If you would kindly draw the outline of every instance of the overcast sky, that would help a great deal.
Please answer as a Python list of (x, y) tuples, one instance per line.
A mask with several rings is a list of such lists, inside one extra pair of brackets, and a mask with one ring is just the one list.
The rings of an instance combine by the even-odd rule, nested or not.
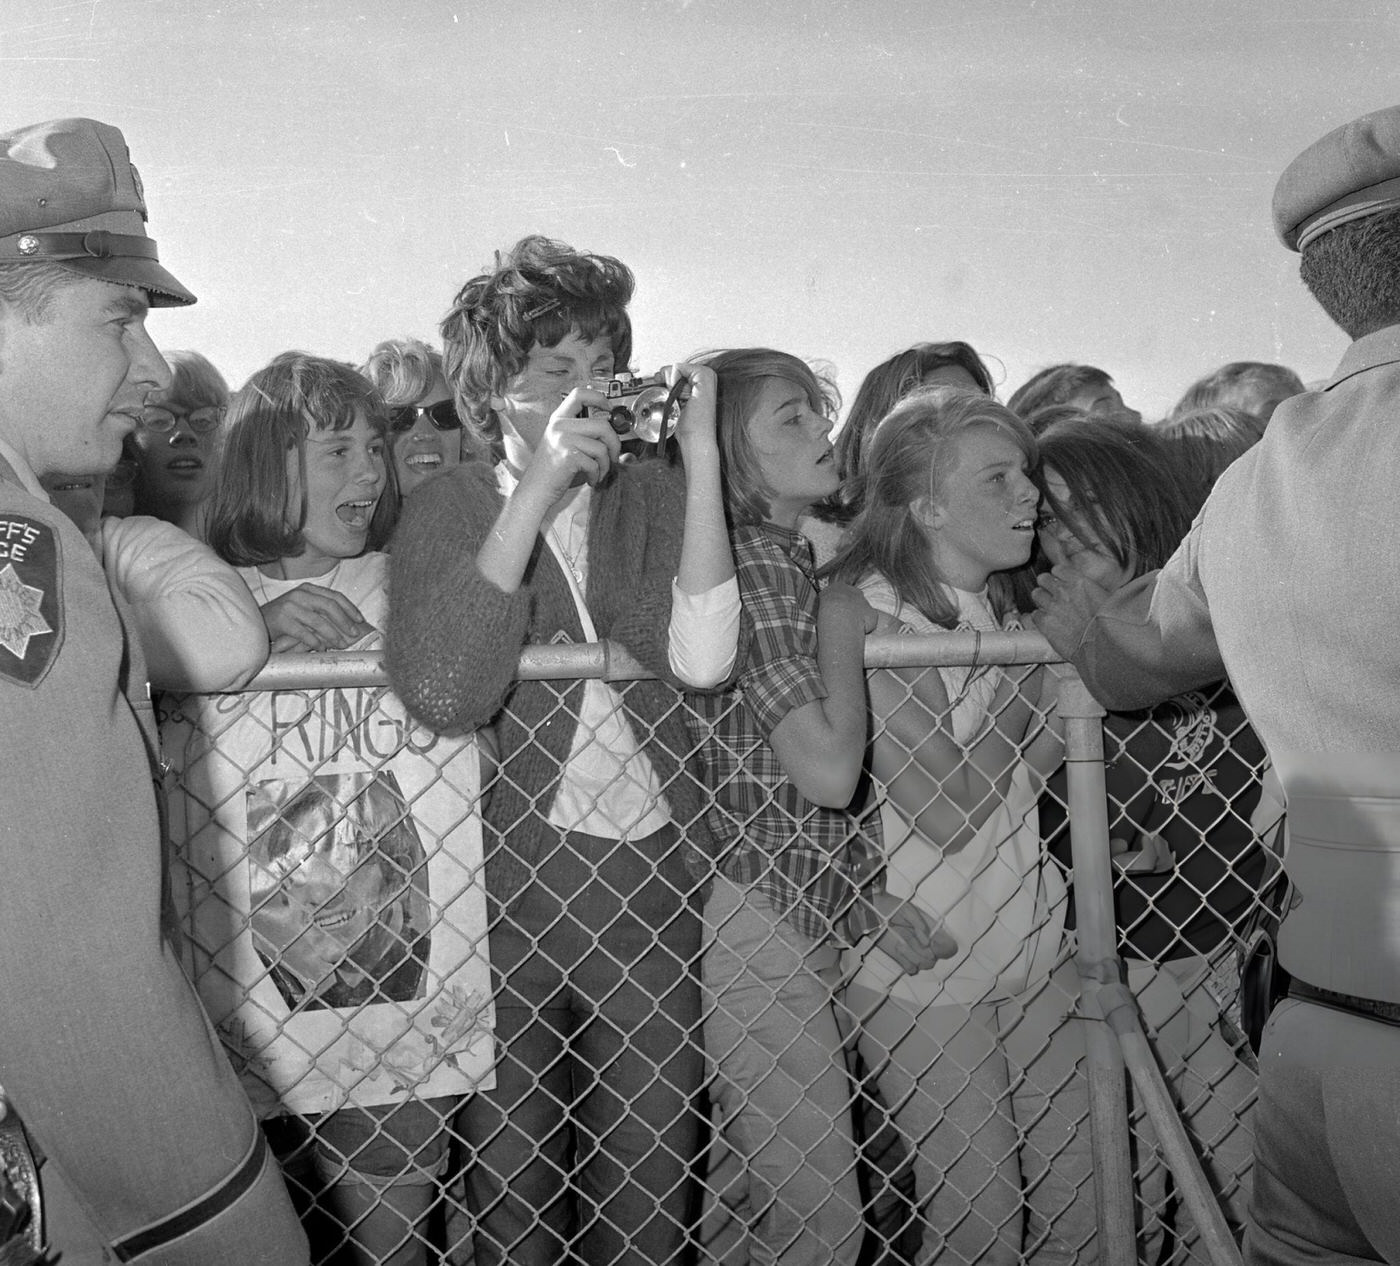
[(635, 368), (650, 370), (701, 348), (762, 344), (835, 363), (847, 399), (872, 365), (915, 340), (967, 339), (989, 359), (1003, 399), (1037, 367), (1069, 358), (1102, 366), (1149, 419), (1162, 415), (1192, 379), (1230, 359), (1280, 360), (1310, 380), (1329, 375), (1347, 341), (1311, 304), (1268, 220), (1276, 175), (1302, 147), (1352, 116), (1400, 101), (1400, 5), (1376, 0), (535, 0), (0, 0), (0, 130), (61, 115), (91, 115), (122, 127), (143, 177), (162, 260), (201, 297), (196, 308), (156, 312), (151, 325), (160, 345), (205, 351), (235, 384), (291, 346), (358, 362), (384, 336), (436, 337), (437, 323), (460, 284), (527, 231), (623, 258), (637, 273)]

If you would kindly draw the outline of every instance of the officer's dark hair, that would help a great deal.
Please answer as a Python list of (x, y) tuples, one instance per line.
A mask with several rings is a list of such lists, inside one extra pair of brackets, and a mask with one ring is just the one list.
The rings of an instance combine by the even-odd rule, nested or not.
[(1400, 210), (1391, 210), (1348, 222), (1326, 232), (1304, 246), (1301, 253), (1300, 276), (1320, 306), (1335, 323), (1354, 339), (1400, 321)]
[(574, 331), (587, 343), (606, 333), (612, 345), (614, 373), (628, 368), (632, 352), (632, 329), (626, 309), (635, 287), (632, 271), (614, 257), (584, 253), (537, 234), (522, 238), (507, 254), (496, 253), (493, 267), (465, 282), (440, 326), (445, 374), (459, 413), (486, 444), (500, 438), (500, 425), (489, 403), (525, 365), (532, 347), (552, 348)]
[[(206, 542), (225, 561), (237, 567), (269, 564), (304, 553), (307, 504), (303, 494), (293, 503), (293, 489), (288, 476), (287, 453), (298, 453), (301, 489), (306, 487), (305, 443), (310, 431), (345, 431), (362, 415), (379, 436), (387, 434), (387, 409), (377, 387), (349, 364), (294, 351), (283, 353), (253, 375), (232, 398), (223, 455), (206, 519)], [(391, 462), (385, 457), (386, 483), (371, 521), (367, 549), (379, 549), (387, 542), (397, 516), (398, 495)]]
[(21, 264), (0, 264), (0, 302), (17, 310), (25, 323), (32, 325), (42, 324), (48, 317), (54, 297), (61, 290), (77, 283), (82, 279), (79, 275), (50, 263), (25, 263)]

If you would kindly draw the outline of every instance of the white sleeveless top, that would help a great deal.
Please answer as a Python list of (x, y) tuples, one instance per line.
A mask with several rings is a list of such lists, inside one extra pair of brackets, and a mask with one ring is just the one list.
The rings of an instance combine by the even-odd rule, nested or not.
[[(887, 890), (897, 896), (911, 896), (917, 905), (940, 918), (959, 946), (958, 954), (915, 976), (906, 975), (886, 953), (867, 947), (852, 983), (925, 1005), (970, 1005), (1017, 995), (1047, 977), (1061, 952), (1067, 906), (1066, 884), (1058, 867), (1043, 854), (1039, 829), (1036, 780), (1025, 763), (1017, 763), (1006, 797), (963, 850), (945, 855), (939, 844), (917, 832), (906, 815), (886, 796), (881, 809), (887, 860)], [(995, 722), (989, 708), (1005, 674), (999, 665), (939, 668), (952, 709), (951, 728), (957, 745), (968, 749)], [(905, 634), (937, 634), (945, 631), (912, 606), (902, 602), (882, 576), (869, 576), (859, 585), (872, 606), (895, 617)], [(958, 629), (991, 632), (1020, 629), (1015, 617), (999, 624), (985, 594), (947, 588), (959, 611)]]

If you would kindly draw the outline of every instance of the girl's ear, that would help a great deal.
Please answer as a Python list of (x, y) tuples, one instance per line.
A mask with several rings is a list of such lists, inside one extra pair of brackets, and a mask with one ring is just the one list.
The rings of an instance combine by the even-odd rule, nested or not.
[(911, 512), (915, 520), (928, 531), (935, 531), (940, 528), (945, 517), (944, 509), (938, 505), (931, 494), (926, 494), (915, 501), (911, 507)]

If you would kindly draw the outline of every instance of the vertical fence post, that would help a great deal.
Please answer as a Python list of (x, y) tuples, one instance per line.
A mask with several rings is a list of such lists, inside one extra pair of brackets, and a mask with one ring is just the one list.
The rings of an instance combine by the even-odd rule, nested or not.
[(1103, 757), (1102, 710), (1076, 675), (1062, 681), (1058, 706), (1065, 723), (1067, 789), (1078, 944), (1076, 960), (1081, 986), (1081, 1012), (1084, 1022), (1099, 1242), (1098, 1261), (1125, 1263), (1137, 1260), (1126, 1078), (1121, 1048), (1105, 1021), (1098, 993), (1100, 984), (1121, 984), (1122, 968), (1117, 953)]
[(1242, 1258), (1219, 1203), (1211, 1189), (1143, 1029), (1136, 1001), (1125, 986), (1104, 988), (1099, 995), (1100, 1006), (1116, 1036), (1136, 1092), (1157, 1134), (1162, 1155), (1175, 1179), (1180, 1199), (1197, 1227), (1203, 1247), (1212, 1266), (1241, 1266)]

